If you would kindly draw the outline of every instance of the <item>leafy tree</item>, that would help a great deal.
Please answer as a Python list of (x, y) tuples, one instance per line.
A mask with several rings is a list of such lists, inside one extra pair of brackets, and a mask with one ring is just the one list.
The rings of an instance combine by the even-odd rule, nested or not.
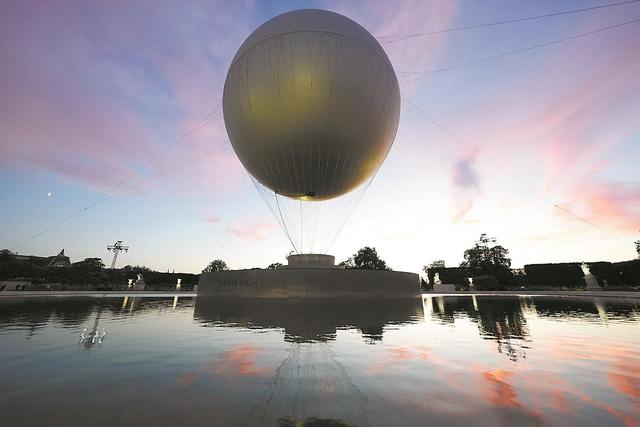
[(341, 262), (338, 265), (345, 268), (346, 269), (354, 269), (355, 267), (353, 257), (349, 257), (348, 259)]
[(348, 269), (356, 269), (379, 270), (391, 270), (382, 259), (380, 259), (375, 248), (365, 247), (358, 250), (358, 252), (348, 259), (339, 264)]
[(137, 265), (133, 266), (129, 265), (127, 265), (122, 268), (124, 271), (131, 272), (153, 272), (154, 270), (145, 266)]
[(12, 261), (14, 255), (16, 255), (15, 253), (7, 249), (3, 249), (1, 250), (0, 251), (0, 262), (6, 263)]
[(266, 268), (271, 269), (275, 269), (283, 267), (283, 264), (278, 262), (276, 262), (271, 264)]
[(206, 273), (218, 271), (224, 271), (229, 270), (228, 266), (227, 266), (226, 262), (220, 259), (216, 259), (212, 261), (211, 261), (206, 268), (202, 270), (202, 273)]
[(84, 260), (72, 264), (72, 267), (85, 271), (90, 272), (98, 272), (102, 270), (105, 266), (101, 258), (85, 258)]
[(481, 239), (481, 241), (476, 243), (472, 248), (468, 249), (464, 252), (464, 260), (459, 267), (466, 267), (473, 276), (479, 276), (490, 275), (495, 276), (502, 286), (506, 286), (510, 283), (512, 276), (510, 268), (511, 264), (510, 258), (508, 256), (509, 250), (500, 245), (496, 245), (491, 247)]
[(431, 264), (423, 266), (423, 270), (426, 274), (431, 269), (442, 269), (446, 268), (444, 260), (436, 260), (431, 263)]
[(635, 242), (636, 250), (638, 254), (639, 259), (640, 257), (640, 240), (639, 240)]

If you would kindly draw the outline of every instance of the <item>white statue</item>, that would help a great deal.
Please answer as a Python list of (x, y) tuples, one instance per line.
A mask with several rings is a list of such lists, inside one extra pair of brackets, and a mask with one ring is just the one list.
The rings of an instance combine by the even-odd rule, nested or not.
[(137, 279), (133, 286), (133, 289), (136, 290), (144, 290), (145, 288), (145, 283), (143, 279), (143, 275), (140, 273), (137, 274)]
[(591, 273), (588, 264), (582, 262), (581, 268), (584, 275), (583, 278), (585, 282), (587, 290), (598, 290), (602, 289), (599, 284), (597, 277)]
[(440, 285), (441, 283), (440, 276), (439, 278), (439, 274), (437, 271), (434, 276), (434, 284), (436, 285)]

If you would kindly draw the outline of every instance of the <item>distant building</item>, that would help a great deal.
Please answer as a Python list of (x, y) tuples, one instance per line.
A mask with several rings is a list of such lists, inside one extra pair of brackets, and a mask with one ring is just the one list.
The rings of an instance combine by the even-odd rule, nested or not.
[(65, 268), (71, 266), (70, 258), (66, 256), (63, 248), (60, 253), (54, 256), (44, 257), (32, 255), (13, 255), (14, 260), (21, 262), (30, 262), (37, 265), (49, 267), (60, 267)]

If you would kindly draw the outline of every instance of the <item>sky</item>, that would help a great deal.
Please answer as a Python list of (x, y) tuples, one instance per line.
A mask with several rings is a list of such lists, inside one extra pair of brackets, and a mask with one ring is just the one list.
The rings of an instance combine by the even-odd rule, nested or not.
[(640, 2), (541, 19), (397, 40), (389, 37), (485, 23), (601, 5), (607, 1), (522, 2), (513, 0), (355, 1), (117, 1), (1, 2), (0, 16), (0, 246), (25, 254), (49, 256), (64, 248), (73, 261), (95, 256), (111, 262), (105, 246), (122, 239), (131, 249), (119, 257), (118, 264), (144, 265), (162, 271), (199, 272), (211, 259), (222, 258), (233, 268), (265, 267), (272, 262), (284, 262), (292, 247), (231, 148), (220, 112), (223, 84), (231, 60), (244, 39), (266, 20), (292, 9), (313, 8), (332, 10), (355, 20), (380, 40), (399, 77), (402, 101), (399, 131), (389, 155), (329, 251), (342, 261), (363, 246), (373, 246), (392, 269), (419, 272), (422, 266), (441, 259), (454, 267), (483, 232), (510, 250), (513, 266), (544, 262), (628, 260), (636, 257), (633, 241), (640, 238), (640, 22), (513, 55), (438, 72), (417, 73), (442, 69), (640, 18)]

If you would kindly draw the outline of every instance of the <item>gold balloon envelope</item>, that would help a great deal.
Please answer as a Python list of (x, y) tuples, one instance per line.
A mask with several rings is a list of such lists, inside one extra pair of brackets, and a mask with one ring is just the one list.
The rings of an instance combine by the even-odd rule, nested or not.
[(388, 154), (396, 134), (400, 111), (400, 96), (398, 82), (390, 61), (374, 37), (358, 24), (344, 16), (324, 10), (307, 9), (289, 12), (278, 16), (265, 23), (247, 38), (233, 59), (225, 83), (223, 99), (224, 120), (231, 143), (242, 164), (257, 181), (277, 194), (296, 199), (317, 201), (335, 198), (351, 191), (373, 176)]

